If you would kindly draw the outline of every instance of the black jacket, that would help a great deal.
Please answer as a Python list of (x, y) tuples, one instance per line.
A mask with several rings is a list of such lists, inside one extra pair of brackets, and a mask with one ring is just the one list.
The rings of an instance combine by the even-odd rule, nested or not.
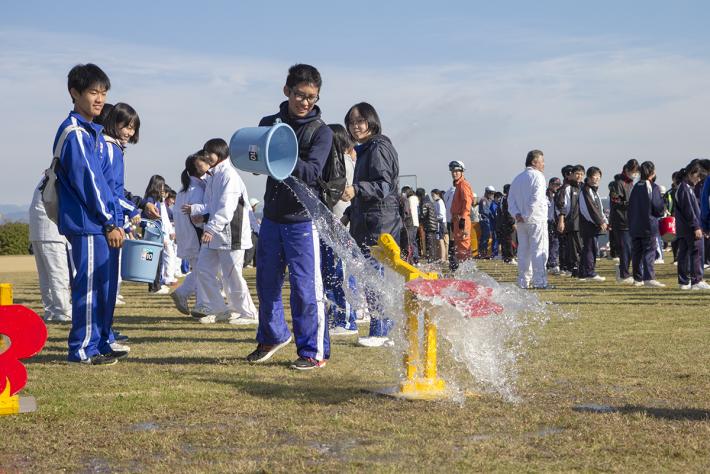
[(375, 244), (381, 233), (390, 233), (395, 240), (399, 241), (402, 220), (399, 210), (399, 185), (398, 178), (399, 172), (398, 155), (389, 138), (381, 134), (372, 138), (367, 142), (356, 147), (357, 157), (354, 173), (353, 186), (355, 190), (355, 196), (350, 207), (350, 233), (360, 246), (371, 246)]
[[(278, 223), (289, 223), (306, 222), (312, 219), (290, 188), (285, 184), (269, 177), (267, 181), (264, 197), (264, 217)], [(297, 178), (306, 184), (317, 197), (320, 193), (318, 181), (331, 149), (333, 134), (331, 130), (327, 125), (322, 125), (313, 135), (307, 156), (300, 156), (291, 175)], [(288, 113), (288, 101), (281, 103), (279, 113), (262, 118), (258, 126), (273, 126), (278, 120), (289, 125), (295, 131), (299, 144), (299, 149), (303, 147), (304, 125), (320, 118), (321, 112), (317, 106), (304, 118), (292, 119)]]
[(700, 208), (693, 189), (685, 182), (682, 182), (676, 190), (675, 195), (674, 215), (676, 222), (676, 235), (679, 237), (689, 237), (694, 235), (694, 231), (701, 228), (701, 217)]
[(425, 196), (424, 200), (420, 203), (419, 218), (420, 226), (423, 226), (426, 233), (434, 233), (438, 231), (438, 221), (435, 207), (429, 196)]
[(662, 217), (665, 209), (659, 186), (654, 183), (650, 183), (646, 180), (642, 180), (635, 184), (631, 191), (628, 210), (629, 224), (629, 229), (631, 237), (653, 237), (659, 235), (658, 222), (658, 218)]
[(630, 178), (626, 177), (622, 174), (617, 174), (609, 185), (610, 215), (610, 224), (613, 230), (629, 230), (628, 216), (627, 214), (631, 190), (633, 187), (633, 182)]

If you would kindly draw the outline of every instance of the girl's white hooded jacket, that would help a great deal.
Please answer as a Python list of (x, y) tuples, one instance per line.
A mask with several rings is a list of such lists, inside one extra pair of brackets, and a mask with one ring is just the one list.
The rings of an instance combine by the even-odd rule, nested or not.
[(199, 255), (200, 245), (196, 228), (197, 227), (203, 228), (203, 224), (195, 226), (191, 221), (189, 216), (181, 212), (182, 206), (186, 204), (192, 205), (197, 204), (202, 205), (206, 183), (201, 179), (191, 176), (189, 186), (187, 190), (178, 192), (175, 203), (173, 217), (176, 237), (177, 249), (177, 257), (186, 259)]

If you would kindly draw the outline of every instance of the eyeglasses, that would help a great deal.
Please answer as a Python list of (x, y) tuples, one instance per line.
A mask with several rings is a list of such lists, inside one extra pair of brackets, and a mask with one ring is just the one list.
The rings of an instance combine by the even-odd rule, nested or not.
[(367, 120), (364, 118), (360, 117), (348, 121), (348, 125), (351, 126), (361, 126), (367, 123)]
[(307, 95), (297, 91), (291, 89), (291, 91), (296, 101), (300, 102), (307, 101), (308, 104), (312, 105), (318, 102), (319, 100), (319, 95), (311, 96), (307, 96)]

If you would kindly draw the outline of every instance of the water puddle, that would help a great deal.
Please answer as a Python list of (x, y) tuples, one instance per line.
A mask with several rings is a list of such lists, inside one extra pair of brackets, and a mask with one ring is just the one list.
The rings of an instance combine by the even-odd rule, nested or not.
[(614, 413), (618, 411), (618, 409), (614, 407), (606, 405), (594, 404), (580, 404), (572, 407), (572, 410), (577, 412), (584, 413)]

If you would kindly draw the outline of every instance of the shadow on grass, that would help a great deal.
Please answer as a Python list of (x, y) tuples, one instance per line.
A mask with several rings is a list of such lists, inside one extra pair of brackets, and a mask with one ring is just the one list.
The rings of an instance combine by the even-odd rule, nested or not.
[(571, 410), (582, 413), (589, 413), (604, 414), (609, 413), (636, 414), (638, 413), (660, 419), (668, 420), (701, 421), (710, 421), (710, 410), (690, 408), (663, 408), (629, 405), (618, 407), (603, 405), (586, 404), (574, 406)]

